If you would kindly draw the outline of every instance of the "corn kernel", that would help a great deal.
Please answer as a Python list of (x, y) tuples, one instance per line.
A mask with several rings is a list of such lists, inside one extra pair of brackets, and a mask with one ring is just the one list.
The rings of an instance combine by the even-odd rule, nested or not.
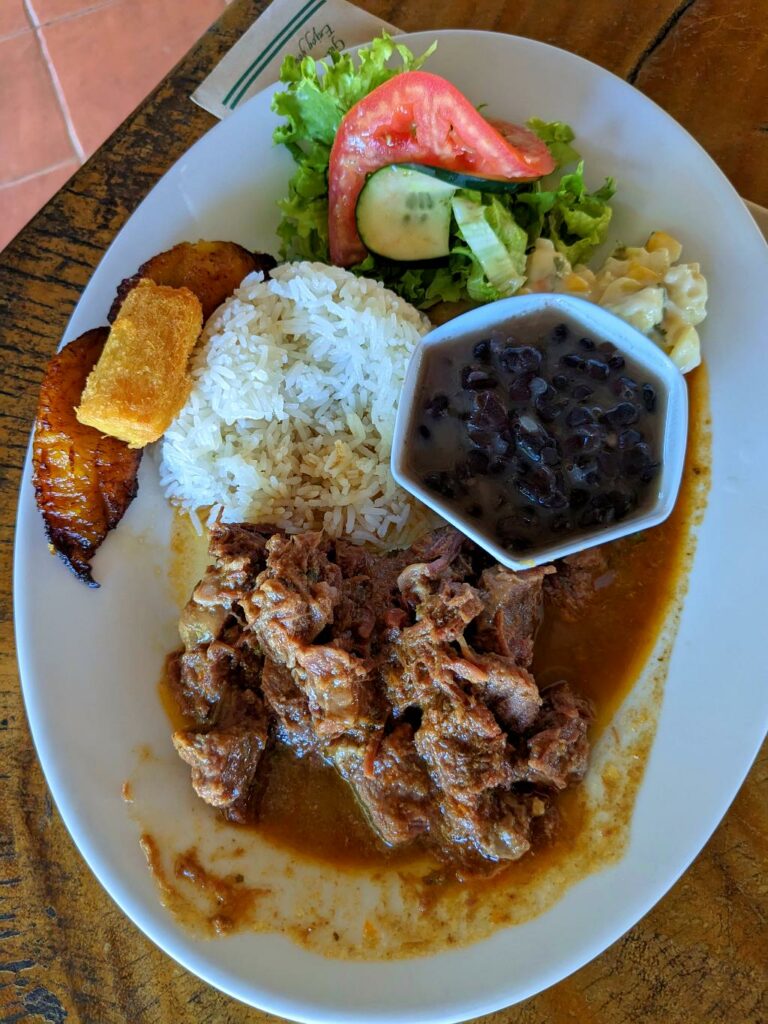
[(627, 272), (626, 276), (634, 280), (643, 285), (651, 285), (659, 282), (659, 275), (649, 268), (639, 263), (633, 262)]
[(589, 291), (590, 287), (587, 281), (582, 277), (579, 274), (571, 273), (566, 278), (564, 282), (565, 289), (569, 292), (577, 292), (584, 293)]
[(675, 262), (680, 259), (682, 252), (682, 244), (673, 237), (662, 231), (658, 231), (651, 234), (646, 244), (646, 248), (650, 253), (661, 249), (665, 249), (669, 252), (671, 262)]

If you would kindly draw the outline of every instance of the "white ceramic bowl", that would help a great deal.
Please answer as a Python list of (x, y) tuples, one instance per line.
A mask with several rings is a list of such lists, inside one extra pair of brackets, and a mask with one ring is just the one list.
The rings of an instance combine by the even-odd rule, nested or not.
[[(652, 341), (623, 320), (603, 308), (579, 298), (560, 294), (533, 294), (500, 300), (470, 311), (436, 328), (424, 337), (412, 356), (400, 396), (393, 442), (391, 463), (393, 474), (398, 483), (455, 526), (504, 565), (514, 570), (523, 570), (659, 524), (670, 515), (678, 494), (685, 458), (688, 418), (686, 385), (682, 374), (662, 350)], [(621, 354), (628, 357), (658, 383), (657, 400), (661, 426), (661, 470), (657, 478), (655, 490), (638, 510), (618, 522), (568, 535), (562, 541), (527, 550), (524, 557), (516, 557), (479, 526), (479, 521), (463, 514), (460, 508), (423, 486), (419, 477), (409, 466), (410, 427), (416, 391), (426, 353), (463, 337), (490, 334), (532, 314), (553, 311), (579, 325), (586, 332), (613, 343)]]

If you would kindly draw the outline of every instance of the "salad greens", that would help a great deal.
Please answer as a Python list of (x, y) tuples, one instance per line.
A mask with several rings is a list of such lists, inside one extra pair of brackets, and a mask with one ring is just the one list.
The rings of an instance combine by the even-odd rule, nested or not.
[[(455, 194), (481, 207), (483, 216), (507, 252), (515, 273), (504, 287), (490, 281), (480, 258), (453, 219), (449, 257), (419, 265), (388, 260), (370, 253), (353, 271), (377, 278), (414, 305), (425, 309), (441, 301), (490, 301), (516, 291), (524, 281), (526, 251), (541, 237), (548, 238), (572, 264), (585, 262), (606, 238), (612, 212), (609, 203), (616, 189), (610, 178), (595, 192), (588, 191), (584, 179), (584, 165), (573, 145), (574, 133), (566, 123), (546, 122), (533, 118), (527, 124), (548, 146), (557, 164), (555, 173), (537, 182), (523, 183), (515, 193), (491, 194), (462, 189)], [(274, 94), (272, 109), (286, 120), (274, 131), (274, 141), (287, 147), (297, 164), (288, 186), (288, 196), (279, 202), (282, 218), (278, 229), (284, 257), (328, 262), (328, 164), (334, 137), (344, 115), (353, 105), (396, 74), (420, 68), (435, 49), (436, 43), (419, 57), (384, 33), (353, 56), (332, 52), (327, 60), (285, 58), (279, 75), (285, 89)], [(575, 170), (559, 175), (561, 168), (575, 164)], [(393, 55), (400, 59), (397, 67), (388, 66)]]

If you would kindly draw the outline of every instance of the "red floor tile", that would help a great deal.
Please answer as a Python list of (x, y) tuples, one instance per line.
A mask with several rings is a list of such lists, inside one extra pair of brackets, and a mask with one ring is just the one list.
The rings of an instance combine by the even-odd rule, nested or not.
[(37, 172), (68, 159), (74, 155), (61, 110), (35, 35), (31, 31), (0, 41), (0, 172), (0, 184)]
[[(40, 24), (43, 25), (55, 20), (114, 2), (114, 0), (29, 0)], [(1, 4), (6, 0), (0, 0)]]
[(177, 0), (117, 0), (91, 12), (49, 24), (42, 31), (55, 66), (78, 137), (87, 154), (96, 149), (185, 53), (224, 9), (224, 0), (191, 0), (181, 3)]
[(77, 161), (73, 159), (60, 167), (16, 184), (0, 187), (0, 251), (4, 248), (8, 243), (51, 197), (77, 169)]
[(30, 29), (30, 23), (25, 11), (23, 0), (0, 0), (0, 38)]

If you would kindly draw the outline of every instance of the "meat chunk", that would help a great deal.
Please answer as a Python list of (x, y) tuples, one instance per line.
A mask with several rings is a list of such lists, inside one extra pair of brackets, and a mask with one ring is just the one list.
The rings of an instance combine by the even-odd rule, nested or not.
[(317, 748), (318, 742), (313, 727), (306, 695), (297, 687), (290, 670), (266, 658), (261, 678), (262, 693), (268, 707), (275, 717), (277, 737), (294, 750), (298, 756), (303, 756)]
[(533, 658), (534, 641), (543, 615), (543, 582), (546, 576), (555, 571), (552, 566), (543, 566), (517, 573), (498, 565), (483, 571), (480, 580), (480, 589), (483, 605), (476, 624), (477, 643), (481, 648), (513, 659), (519, 665), (529, 669)]
[(179, 755), (191, 766), (192, 784), (198, 795), (210, 805), (221, 808), (229, 807), (245, 797), (253, 781), (267, 738), (267, 722), (262, 703), (257, 694), (250, 690), (241, 692), (236, 706), (216, 727), (206, 732), (182, 731), (174, 733), (173, 742)]
[[(465, 629), (483, 607), (477, 591), (468, 584), (443, 581), (436, 593), (426, 595), (416, 611), (417, 622), (397, 632), (387, 647), (381, 670), (389, 700), (397, 711), (401, 712), (414, 704), (419, 705), (439, 691), (444, 682), (453, 685), (453, 677), (457, 674), (463, 678), (473, 678), (477, 673), (471, 663), (465, 662), (450, 644), (463, 636)], [(408, 585), (413, 584), (414, 576), (408, 576)]]
[(561, 619), (572, 622), (576, 621), (589, 611), (589, 607), (598, 589), (611, 582), (607, 557), (603, 548), (595, 547), (567, 557), (557, 562), (557, 573), (547, 580), (545, 590), (548, 605), (554, 609)]
[(243, 603), (248, 622), (264, 648), (275, 659), (293, 669), (297, 663), (297, 653), (306, 645), (311, 643), (334, 618), (334, 609), (340, 599), (341, 573), (338, 567), (327, 559), (328, 542), (320, 533), (308, 533), (297, 537), (274, 536), (267, 542), (267, 563), (254, 588)]
[(353, 788), (374, 829), (389, 846), (397, 846), (408, 842), (429, 830), (433, 811), (430, 781), (423, 763), (416, 752), (412, 727), (407, 723), (400, 723), (387, 736), (371, 738), (366, 747), (348, 742), (339, 744), (333, 748), (332, 758), (341, 775)]
[(520, 732), (530, 728), (538, 716), (542, 701), (535, 680), (529, 671), (508, 658), (495, 654), (483, 654), (467, 649), (465, 659), (475, 665), (483, 673), (472, 680), (474, 692), (479, 695), (492, 711), (499, 722), (505, 729)]
[(564, 682), (548, 688), (544, 693), (544, 706), (534, 731), (527, 741), (528, 752), (526, 777), (529, 781), (562, 790), (570, 784), (581, 780), (586, 772), (589, 754), (588, 727), (594, 716), (591, 703), (585, 699), (577, 697)]
[(369, 662), (332, 645), (307, 645), (297, 649), (295, 678), (307, 696), (314, 727), (319, 736), (328, 737), (339, 736), (346, 732), (363, 734), (377, 721), (375, 696), (372, 689), (371, 666)]
[(446, 698), (432, 701), (424, 711), (420, 727), (416, 733), (416, 748), (426, 763), (432, 779), (440, 790), (462, 800), (509, 782), (511, 775), (508, 760), (506, 738), (491, 712), (478, 700), (456, 688), (451, 699)]

